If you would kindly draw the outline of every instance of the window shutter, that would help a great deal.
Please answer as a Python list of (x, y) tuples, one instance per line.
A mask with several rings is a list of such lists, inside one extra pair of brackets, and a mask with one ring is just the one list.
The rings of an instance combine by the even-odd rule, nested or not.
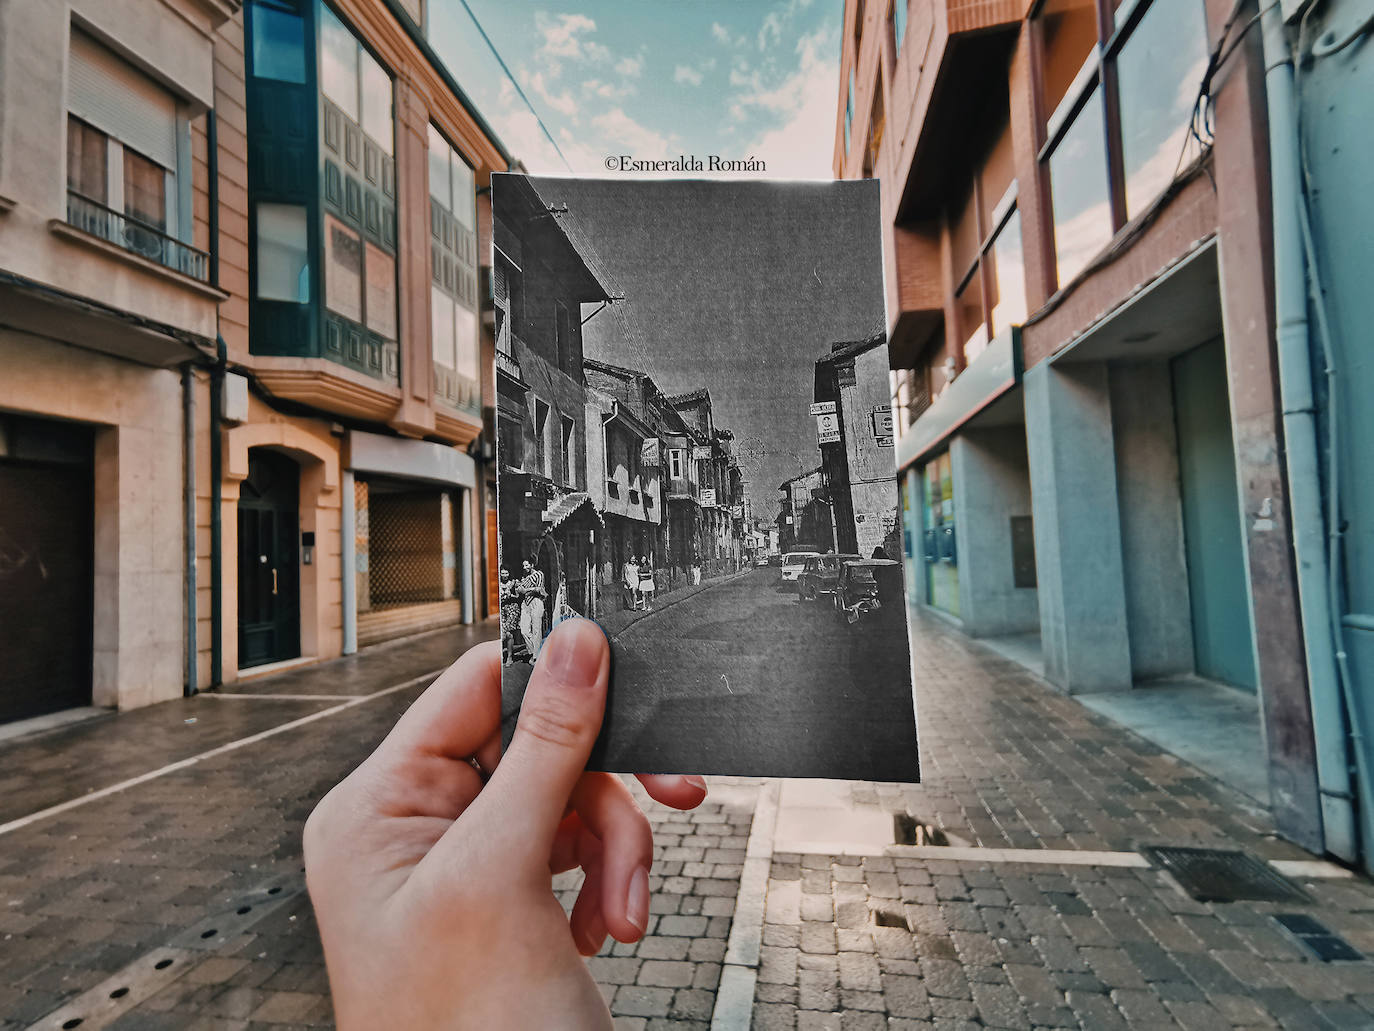
[(177, 105), (174, 96), (102, 46), (83, 34), (73, 31), (71, 41), (68, 94), (68, 106), (71, 113), (171, 171), (176, 171), (176, 127)]

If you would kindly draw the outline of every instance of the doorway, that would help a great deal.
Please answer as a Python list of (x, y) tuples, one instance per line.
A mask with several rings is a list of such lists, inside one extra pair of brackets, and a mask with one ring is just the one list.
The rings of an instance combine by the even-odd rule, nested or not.
[(297, 542), (299, 534), (299, 467), (287, 456), (264, 450), (254, 450), (249, 453), (248, 476), (242, 483), (238, 507), (238, 604), (239, 668), (245, 668), (298, 657), (300, 649), (300, 599)]
[(93, 487), (93, 436), (86, 426), (0, 415), (0, 722), (24, 719), (74, 707), (92, 704)]
[(1182, 512), (1188, 573), (1196, 671), (1200, 675), (1251, 691), (1258, 689), (1252, 641), (1251, 608), (1246, 573), (1223, 341), (1219, 338), (1177, 357), (1171, 362), (1179, 458)]

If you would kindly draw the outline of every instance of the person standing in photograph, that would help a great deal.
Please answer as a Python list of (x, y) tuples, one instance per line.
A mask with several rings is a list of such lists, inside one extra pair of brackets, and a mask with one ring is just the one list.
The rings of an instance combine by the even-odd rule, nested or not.
[(503, 665), (508, 666), (513, 664), (519, 643), (517, 635), (521, 634), (521, 614), (522, 606), (517, 583), (513, 578), (508, 567), (503, 566), (500, 570), (499, 594), (500, 614), (500, 623), (503, 657)]
[(655, 585), (653, 568), (649, 556), (645, 555), (641, 559), (638, 569), (639, 579), (639, 591), (645, 609), (650, 609), (653, 596), (655, 592)]
[(631, 554), (625, 561), (622, 571), (622, 591), (623, 609), (630, 610), (638, 608), (639, 568), (635, 561), (635, 557)]
[(544, 573), (536, 568), (531, 560), (525, 559), (522, 566), (524, 574), (517, 586), (521, 597), (520, 628), (528, 653), (526, 660), (531, 663), (536, 661), (542, 640), (546, 592)]

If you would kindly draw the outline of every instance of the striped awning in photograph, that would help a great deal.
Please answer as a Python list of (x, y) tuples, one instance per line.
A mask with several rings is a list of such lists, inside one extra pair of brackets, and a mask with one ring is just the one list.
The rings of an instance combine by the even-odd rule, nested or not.
[(589, 506), (598, 523), (604, 527), (604, 522), (595, 507), (589, 494), (585, 492), (572, 492), (557, 499), (544, 515), (545, 521), (549, 523), (551, 529), (557, 528), (584, 505)]

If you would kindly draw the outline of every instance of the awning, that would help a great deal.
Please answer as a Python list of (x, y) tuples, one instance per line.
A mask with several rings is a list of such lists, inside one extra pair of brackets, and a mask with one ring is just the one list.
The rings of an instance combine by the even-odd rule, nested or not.
[(589, 494), (585, 492), (572, 492), (557, 499), (554, 503), (544, 514), (544, 519), (549, 525), (549, 529), (555, 529), (568, 519), (584, 505), (589, 506), (599, 525), (604, 528), (604, 522), (599, 511), (595, 507)]

